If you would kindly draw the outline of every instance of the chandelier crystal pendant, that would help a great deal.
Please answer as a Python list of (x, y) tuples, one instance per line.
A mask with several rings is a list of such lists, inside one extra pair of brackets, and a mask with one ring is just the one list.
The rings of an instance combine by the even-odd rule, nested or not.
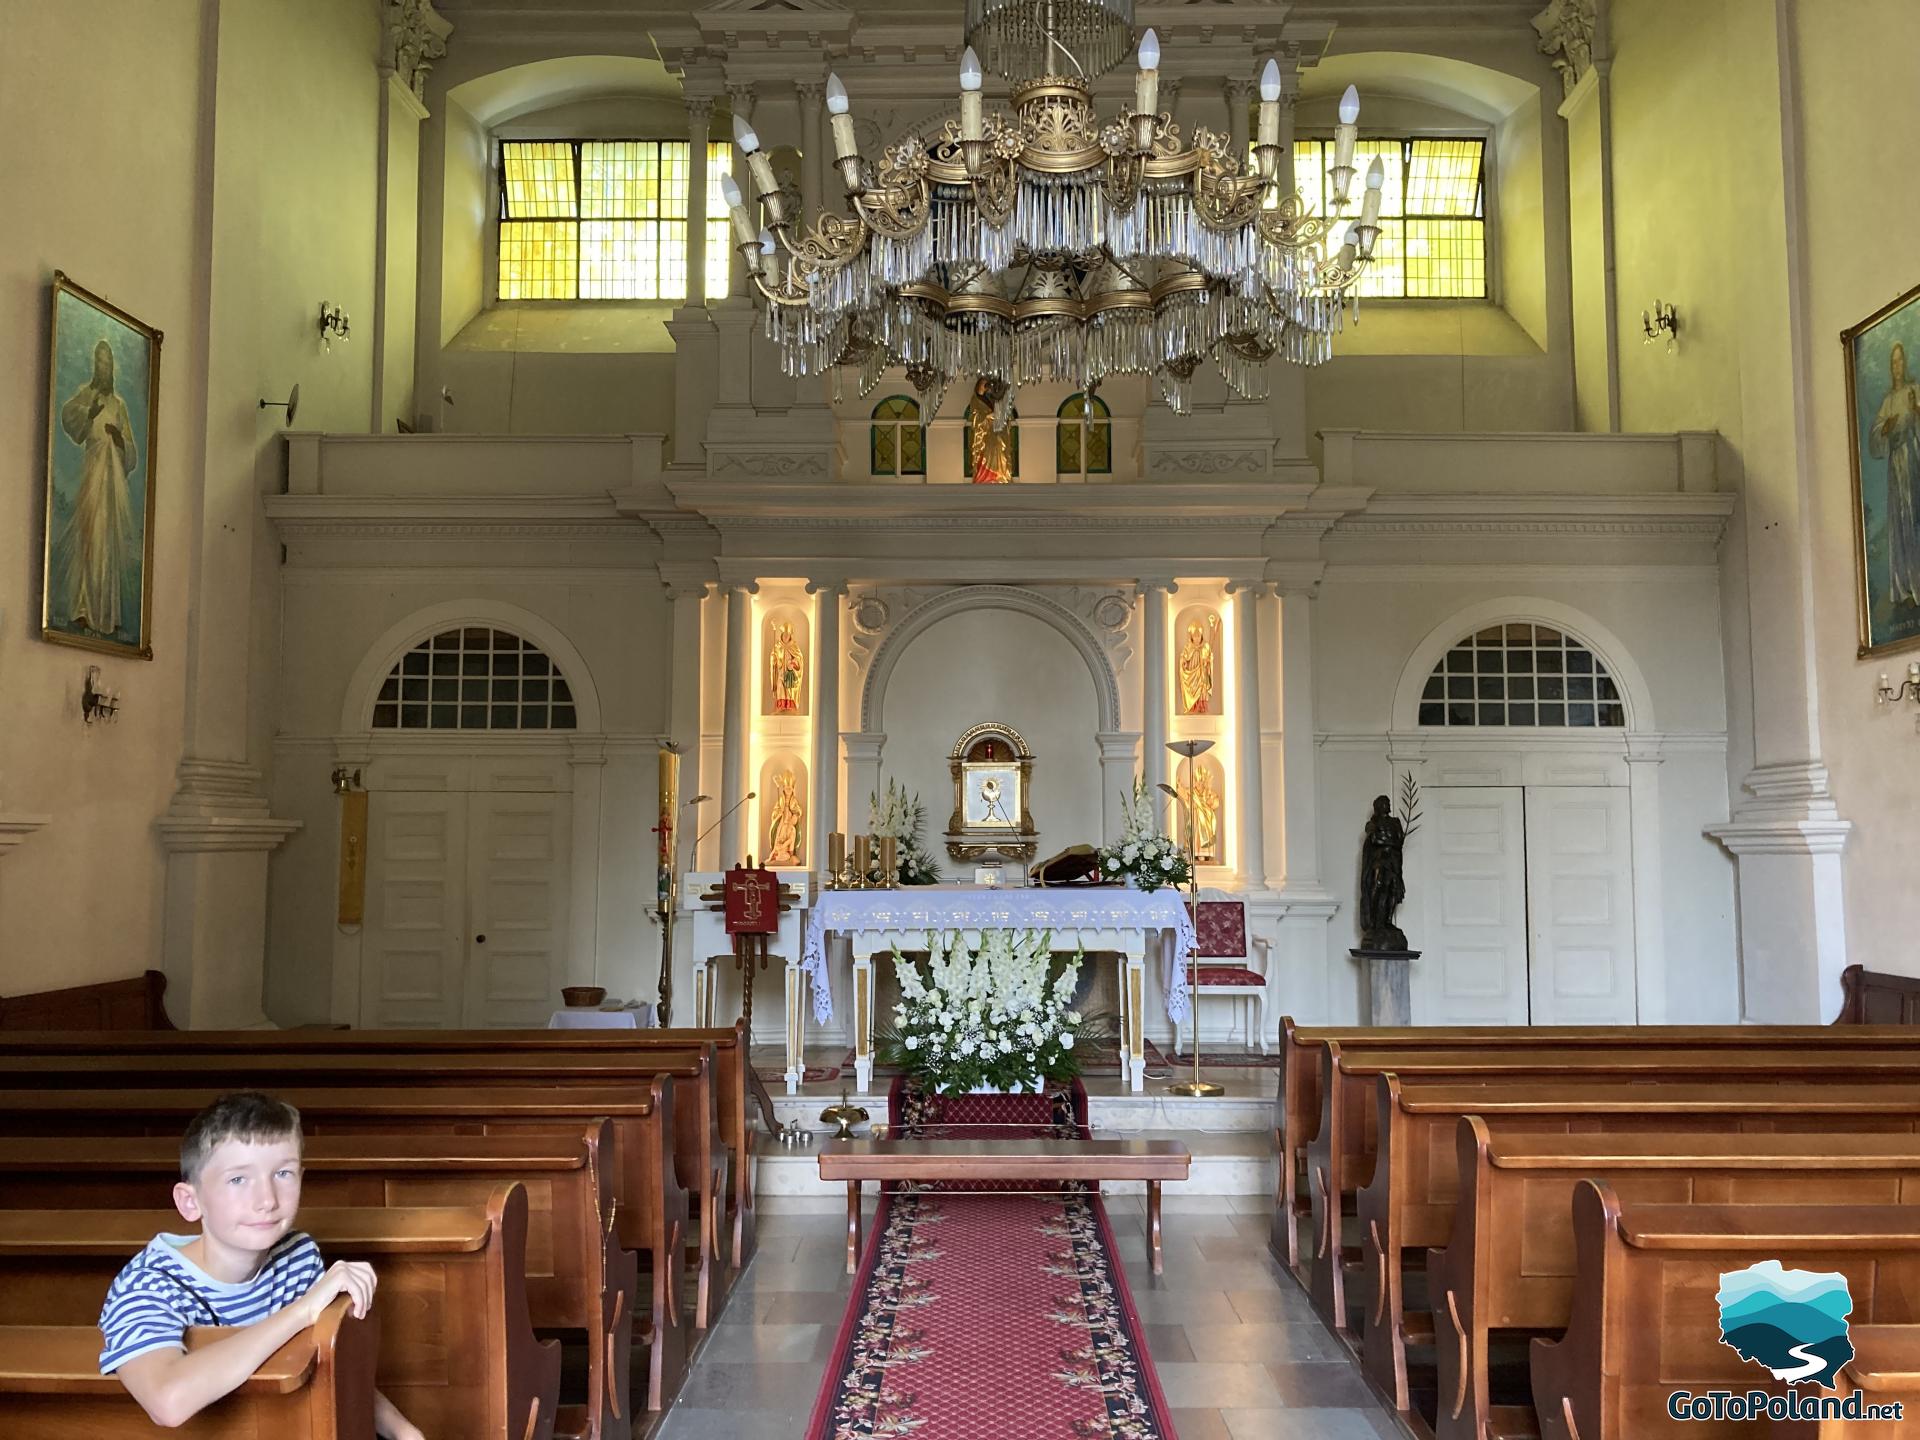
[[(810, 228), (791, 215), (755, 132), (737, 117), (734, 132), (765, 211), (766, 229), (756, 228), (732, 179), (721, 182), (737, 237), (788, 375), (814, 376), (840, 365), (857, 369), (863, 396), (893, 367), (934, 404), (955, 377), (986, 379), (999, 426), (1011, 415), (1020, 386), (1053, 379), (1090, 392), (1110, 375), (1151, 375), (1171, 409), (1187, 414), (1194, 372), (1210, 361), (1238, 396), (1265, 399), (1271, 361), (1323, 362), (1375, 247), (1384, 170), (1377, 158), (1367, 174), (1360, 213), (1334, 241), (1335, 219), (1313, 214), (1296, 191), (1280, 139), (1281, 70), (1272, 58), (1263, 66), (1253, 164), (1231, 154), (1229, 137), (1198, 127), (1189, 143), (1158, 103), (1160, 44), (1151, 28), (1139, 38), (1133, 109), (1104, 122), (1095, 114), (1090, 80), (1118, 65), (1132, 47), (1133, 0), (969, 0), (958, 118), (930, 136), (909, 136), (874, 161), (860, 155), (845, 85), (830, 75), (825, 100), (850, 213), (824, 215)], [(1354, 176), (1359, 96), (1350, 86), (1342, 100), (1328, 188), (1333, 210), (1345, 213)], [(1012, 80), (1011, 113), (987, 112), (982, 89), (987, 68)]]

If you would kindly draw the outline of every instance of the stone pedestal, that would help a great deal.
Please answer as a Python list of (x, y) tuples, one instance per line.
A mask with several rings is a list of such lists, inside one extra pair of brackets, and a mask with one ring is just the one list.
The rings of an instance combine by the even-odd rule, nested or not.
[(1362, 968), (1365, 1001), (1362, 1014), (1363, 1023), (1369, 1026), (1407, 1026), (1412, 1024), (1410, 994), (1410, 963), (1423, 953), (1409, 950), (1370, 950), (1350, 949), (1350, 955)]

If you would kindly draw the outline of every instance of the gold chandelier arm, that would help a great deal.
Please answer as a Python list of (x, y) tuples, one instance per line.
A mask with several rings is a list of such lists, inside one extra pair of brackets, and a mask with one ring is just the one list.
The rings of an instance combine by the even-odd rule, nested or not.
[(1332, 221), (1306, 212), (1304, 204), (1297, 192), (1285, 196), (1275, 208), (1257, 210), (1257, 225), (1261, 238), (1273, 246), (1294, 251), (1319, 246), (1332, 229)]
[(928, 224), (931, 212), (929, 186), (924, 178), (897, 177), (906, 182), (868, 189), (864, 194), (852, 198), (859, 219), (874, 233), (894, 240), (908, 240), (918, 235)]
[(826, 214), (821, 216), (815, 227), (795, 237), (790, 226), (783, 226), (773, 232), (781, 245), (796, 263), (806, 268), (809, 273), (832, 272), (851, 262), (864, 249), (869, 231), (860, 219)]
[(750, 272), (749, 277), (756, 289), (770, 304), (789, 309), (805, 308), (809, 303), (810, 289), (806, 279), (795, 266), (789, 265), (784, 278), (770, 285), (762, 273)]
[(1242, 229), (1259, 215), (1265, 183), (1258, 178), (1219, 172), (1210, 165), (1204, 165), (1195, 173), (1193, 185), (1194, 213), (1204, 227), (1215, 231), (1224, 232)]

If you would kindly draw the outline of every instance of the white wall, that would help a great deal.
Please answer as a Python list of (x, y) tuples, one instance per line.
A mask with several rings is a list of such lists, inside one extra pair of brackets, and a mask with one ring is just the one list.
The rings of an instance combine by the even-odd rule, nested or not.
[[(981, 609), (963, 612), (939, 621), (914, 638), (891, 673), (883, 703), (886, 738), (882, 774), (897, 779), (927, 804), (929, 846), (949, 879), (971, 880), (966, 868), (947, 859), (941, 837), (951, 812), (953, 790), (946, 756), (956, 740), (970, 726), (992, 720), (1018, 730), (1036, 756), (1029, 808), (1039, 833), (1038, 852), (1042, 858), (1075, 843), (1099, 843), (1101, 820), (1101, 783), (1095, 734), (1101, 728), (1095, 689), (1084, 658), (1064, 636), (1041, 620), (1011, 611)], [(866, 796), (849, 797), (855, 816), (864, 821)]]

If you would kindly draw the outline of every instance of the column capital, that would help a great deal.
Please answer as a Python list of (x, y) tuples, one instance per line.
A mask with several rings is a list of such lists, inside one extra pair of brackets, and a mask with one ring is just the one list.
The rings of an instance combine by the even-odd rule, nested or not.
[(1254, 82), (1248, 78), (1230, 75), (1223, 78), (1222, 83), (1223, 94), (1230, 103), (1247, 99), (1254, 90)]
[(1284, 597), (1314, 599), (1326, 574), (1326, 562), (1316, 560), (1270, 563), (1268, 579), (1277, 593)]
[(1140, 576), (1136, 582), (1135, 589), (1138, 596), (1145, 598), (1155, 591), (1170, 594), (1178, 592), (1178, 585), (1170, 576)]
[(658, 566), (659, 578), (671, 599), (693, 598), (704, 599), (714, 581), (710, 565), (662, 564)]
[(825, 83), (822, 77), (796, 79), (793, 83), (795, 92), (802, 103), (817, 106), (824, 102)]
[(757, 98), (755, 85), (748, 82), (729, 82), (725, 86), (731, 111), (745, 120), (750, 118)]
[(688, 115), (690, 132), (696, 129), (704, 130), (710, 123), (717, 97), (705, 94), (687, 94), (682, 97)]
[(756, 595), (760, 592), (757, 578), (749, 574), (729, 573), (726, 569), (722, 569), (717, 582), (719, 591), (724, 594), (743, 592), (750, 595)]
[(1248, 593), (1256, 597), (1275, 593), (1276, 589), (1274, 583), (1263, 578), (1231, 578), (1226, 581), (1224, 588), (1226, 594), (1232, 595)]
[(824, 594), (843, 597), (849, 593), (849, 581), (843, 577), (821, 578), (809, 579), (805, 588), (808, 594)]

